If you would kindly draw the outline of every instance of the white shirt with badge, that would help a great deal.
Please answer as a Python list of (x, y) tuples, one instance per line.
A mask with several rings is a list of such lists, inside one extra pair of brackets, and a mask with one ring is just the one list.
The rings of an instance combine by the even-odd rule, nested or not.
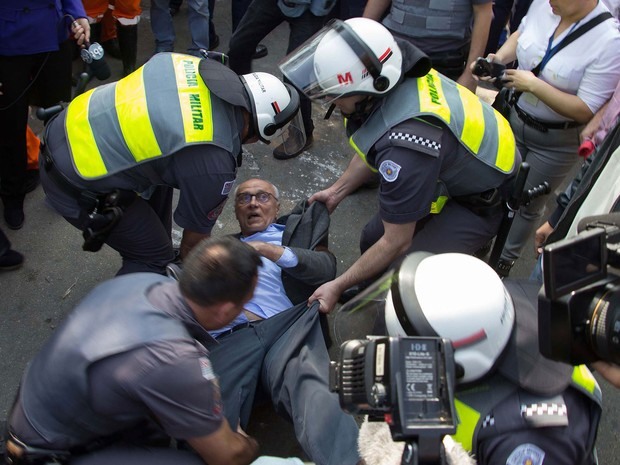
[[(564, 92), (579, 96), (594, 114), (610, 98), (620, 78), (620, 34), (616, 19), (610, 19), (598, 25), (561, 50), (549, 60), (538, 77)], [(540, 63), (547, 49), (550, 39), (560, 21), (560, 17), (553, 14), (548, 0), (534, 0), (526, 16), (519, 27), (520, 36), (517, 45), (517, 57), (520, 70), (531, 70)], [(540, 120), (550, 122), (562, 122), (570, 120), (550, 108), (531, 93), (523, 93), (518, 103), (519, 107), (531, 116)], [(577, 28), (608, 9), (600, 1), (591, 13), (551, 41), (551, 47), (556, 46), (565, 37)]]

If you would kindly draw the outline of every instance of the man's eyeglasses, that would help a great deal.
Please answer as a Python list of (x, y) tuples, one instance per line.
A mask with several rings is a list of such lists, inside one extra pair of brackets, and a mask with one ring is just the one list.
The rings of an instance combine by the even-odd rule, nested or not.
[(254, 194), (246, 193), (241, 193), (236, 196), (235, 200), (237, 204), (242, 205), (246, 205), (250, 203), (254, 197), (260, 204), (264, 204), (268, 203), (272, 196), (276, 201), (278, 200), (273, 194), (266, 192), (261, 191)]

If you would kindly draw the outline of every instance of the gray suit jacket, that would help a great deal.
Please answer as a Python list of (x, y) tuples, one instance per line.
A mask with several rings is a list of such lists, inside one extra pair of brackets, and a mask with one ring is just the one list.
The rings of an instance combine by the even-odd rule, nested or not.
[(317, 287), (335, 278), (336, 274), (336, 260), (334, 256), (328, 249), (328, 233), (330, 221), (328, 210), (323, 203), (318, 202), (308, 205), (307, 200), (301, 200), (289, 214), (279, 218), (276, 223), (286, 225), (283, 235), (282, 245), (290, 248), (296, 255), (299, 261), (298, 265), (292, 268), (283, 269), (282, 276), (283, 284), (287, 295), (294, 305), (307, 300)]

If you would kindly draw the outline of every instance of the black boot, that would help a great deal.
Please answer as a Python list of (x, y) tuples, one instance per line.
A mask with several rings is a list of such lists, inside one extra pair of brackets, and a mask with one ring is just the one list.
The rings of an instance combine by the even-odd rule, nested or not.
[(119, 43), (121, 55), (121, 59), (123, 64), (123, 77), (131, 73), (136, 70), (138, 32), (137, 25), (123, 25), (117, 22), (117, 35)]

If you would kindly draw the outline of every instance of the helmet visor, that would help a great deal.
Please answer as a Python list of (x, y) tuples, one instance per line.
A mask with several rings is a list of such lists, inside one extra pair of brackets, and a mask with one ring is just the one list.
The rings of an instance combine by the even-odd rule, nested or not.
[(283, 74), (292, 84), (309, 98), (315, 100), (321, 100), (323, 104), (329, 104), (334, 100), (354, 90), (353, 80), (361, 73), (360, 67), (362, 66), (359, 59), (353, 51), (346, 43), (335, 28), (335, 22), (330, 22), (302, 45), (288, 55), (279, 63), (279, 67)]
[(300, 111), (297, 111), (293, 119), (282, 128), (278, 130), (274, 136), (269, 140), (270, 144), (276, 146), (281, 145), (281, 150), (285, 156), (293, 156), (299, 153), (305, 147), (307, 139), (303, 120)]
[(341, 307), (334, 316), (334, 334), (336, 342), (339, 345), (348, 340), (364, 338), (369, 335), (387, 335), (384, 315), (386, 304), (393, 282), (396, 277), (396, 273), (393, 269), (385, 274), (353, 299)]

